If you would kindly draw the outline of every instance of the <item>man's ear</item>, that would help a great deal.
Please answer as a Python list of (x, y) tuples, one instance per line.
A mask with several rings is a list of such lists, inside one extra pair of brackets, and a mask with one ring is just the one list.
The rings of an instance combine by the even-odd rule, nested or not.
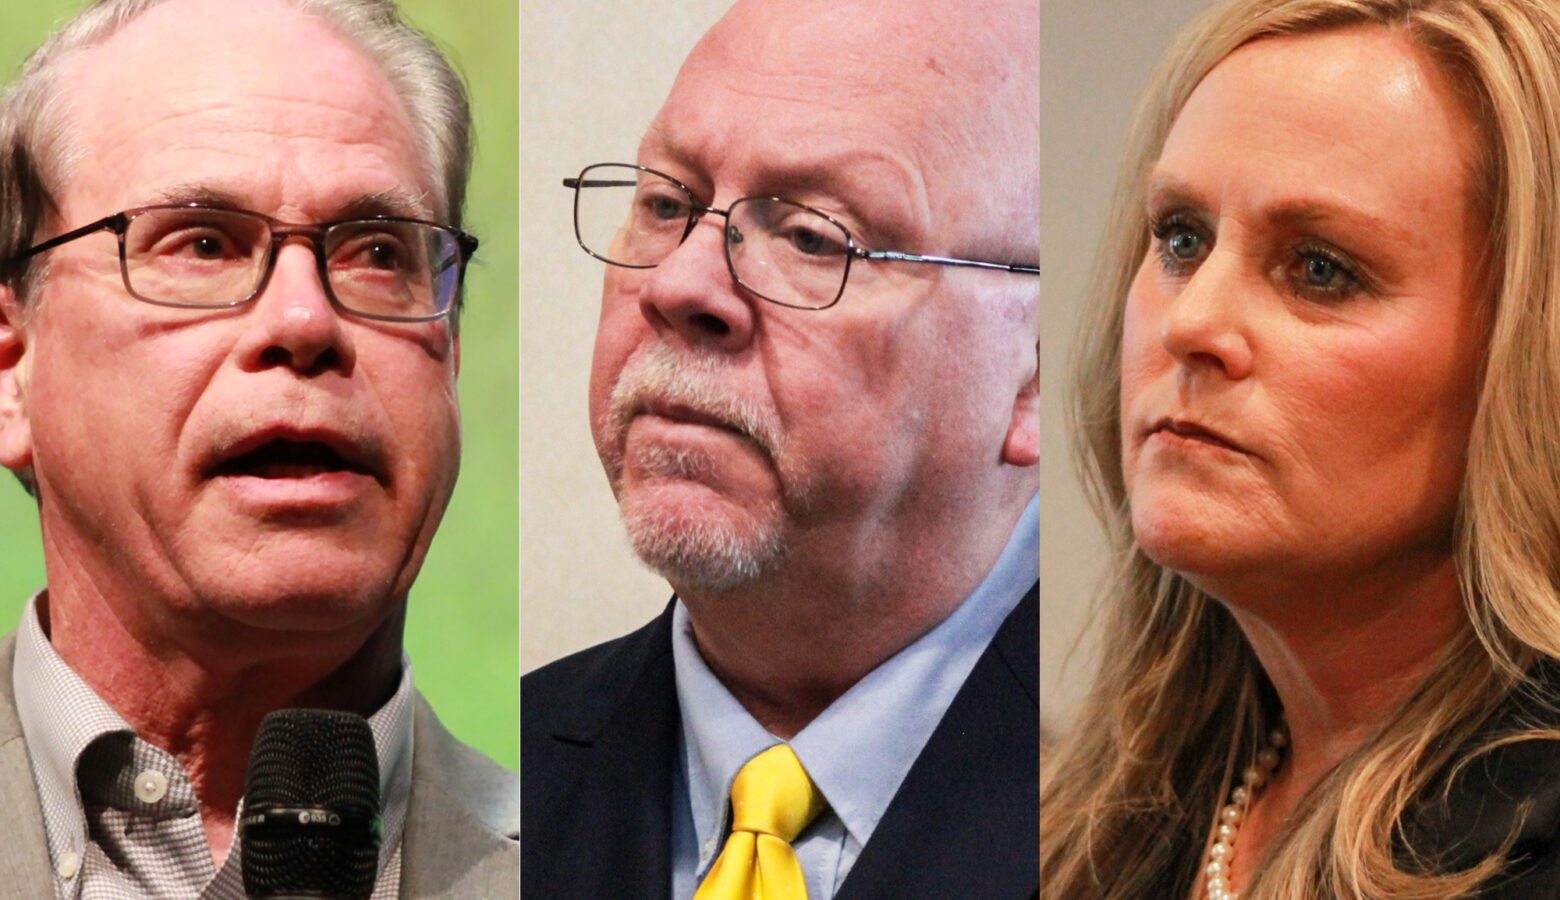
[(33, 459), (31, 431), (26, 399), (28, 375), (31, 357), (28, 353), (28, 339), (24, 328), (25, 312), (18, 302), (12, 288), (0, 285), (0, 464), (16, 472), (31, 466)]
[(1010, 426), (1002, 447), (1001, 458), (1004, 463), (1021, 467), (1037, 466), (1040, 456), (1039, 392), (1038, 345), (1036, 351), (1036, 364), (1029, 379), (1021, 385), (1015, 399)]

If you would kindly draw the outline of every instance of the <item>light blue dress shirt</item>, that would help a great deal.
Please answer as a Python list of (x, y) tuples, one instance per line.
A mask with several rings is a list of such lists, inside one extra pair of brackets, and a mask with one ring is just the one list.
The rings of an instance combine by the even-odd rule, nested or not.
[[(806, 879), (809, 900), (832, 900), (916, 759), (1000, 625), (1039, 578), (1038, 495), (1027, 506), (997, 563), (976, 590), (943, 622), (876, 668), (828, 707), (789, 742), (830, 807), (793, 842)], [(736, 774), (749, 759), (782, 740), (766, 731), (739, 703), (705, 664), (692, 638), (687, 608), (678, 600), (673, 611), (672, 648), (682, 723), (679, 766), (674, 779), (672, 822), (672, 895), (675, 900), (690, 900), (723, 847), (729, 832), (729, 794)]]

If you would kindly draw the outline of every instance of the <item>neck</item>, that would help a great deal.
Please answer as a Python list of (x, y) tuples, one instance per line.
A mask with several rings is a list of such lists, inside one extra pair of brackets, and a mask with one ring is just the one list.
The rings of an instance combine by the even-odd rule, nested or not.
[(957, 529), (917, 528), (896, 540), (882, 541), (841, 534), (814, 534), (793, 542), (785, 562), (761, 581), (721, 595), (678, 586), (678, 594), (688, 608), (695, 641), (708, 666), (755, 719), (774, 735), (789, 740), (865, 675), (945, 620), (975, 589), (995, 565), (1029, 499), (1025, 497)]
[(277, 709), (293, 707), (346, 710), (366, 716), (378, 709), (394, 691), (399, 681), (404, 604), (379, 622), (330, 633), (259, 633), (240, 627), (146, 632), (126, 625), (91, 595), (51, 589), (42, 619), (49, 640), (64, 661), (146, 741), (176, 756), (190, 777), (216, 865), (220, 867), (231, 843), (236, 809), (243, 793), (249, 755), (263, 716)]
[(1253, 807), (1241, 830), (1241, 848), (1236, 857), (1235, 875), (1249, 872), (1267, 844), (1317, 783), (1344, 758), (1372, 737), (1404, 702), (1467, 623), (1454, 564), (1449, 557), (1412, 575), (1399, 571), (1386, 578), (1357, 579), (1346, 587), (1308, 584), (1303, 596), (1267, 595), (1261, 604), (1228, 605), (1282, 702), (1289, 731), (1289, 747), (1281, 769)]

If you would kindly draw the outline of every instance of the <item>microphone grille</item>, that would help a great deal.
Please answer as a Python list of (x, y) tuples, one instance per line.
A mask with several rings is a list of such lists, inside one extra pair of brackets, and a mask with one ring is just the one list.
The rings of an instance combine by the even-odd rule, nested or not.
[[(243, 877), (246, 893), (253, 898), (299, 895), (365, 899), (372, 893), (378, 860), (380, 798), (378, 760), (371, 731), (365, 718), (348, 712), (286, 708), (269, 714), (262, 723), (249, 761), (241, 836)], [(304, 818), (325, 818), (333, 821), (300, 822)], [(302, 810), (321, 811), (325, 816), (298, 813)]]

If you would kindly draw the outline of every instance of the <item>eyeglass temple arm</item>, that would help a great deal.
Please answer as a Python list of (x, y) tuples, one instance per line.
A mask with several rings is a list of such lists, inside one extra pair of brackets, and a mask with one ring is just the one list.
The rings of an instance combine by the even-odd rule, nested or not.
[(126, 216), (121, 212), (103, 218), (35, 245), (18, 254), (14, 259), (18, 260), (26, 259), (96, 231), (108, 229), (118, 232), (122, 231), (127, 220)]
[(636, 186), (638, 181), (630, 180), (596, 179), (580, 179), (573, 176), (562, 180), (563, 186), (570, 189), (597, 187), (621, 187)]
[(1037, 266), (1018, 265), (966, 259), (911, 254), (894, 251), (870, 251), (857, 247), (852, 250), (857, 259), (886, 260), (954, 266), (993, 269), (1024, 274), (1039, 274), (1041, 269)]

